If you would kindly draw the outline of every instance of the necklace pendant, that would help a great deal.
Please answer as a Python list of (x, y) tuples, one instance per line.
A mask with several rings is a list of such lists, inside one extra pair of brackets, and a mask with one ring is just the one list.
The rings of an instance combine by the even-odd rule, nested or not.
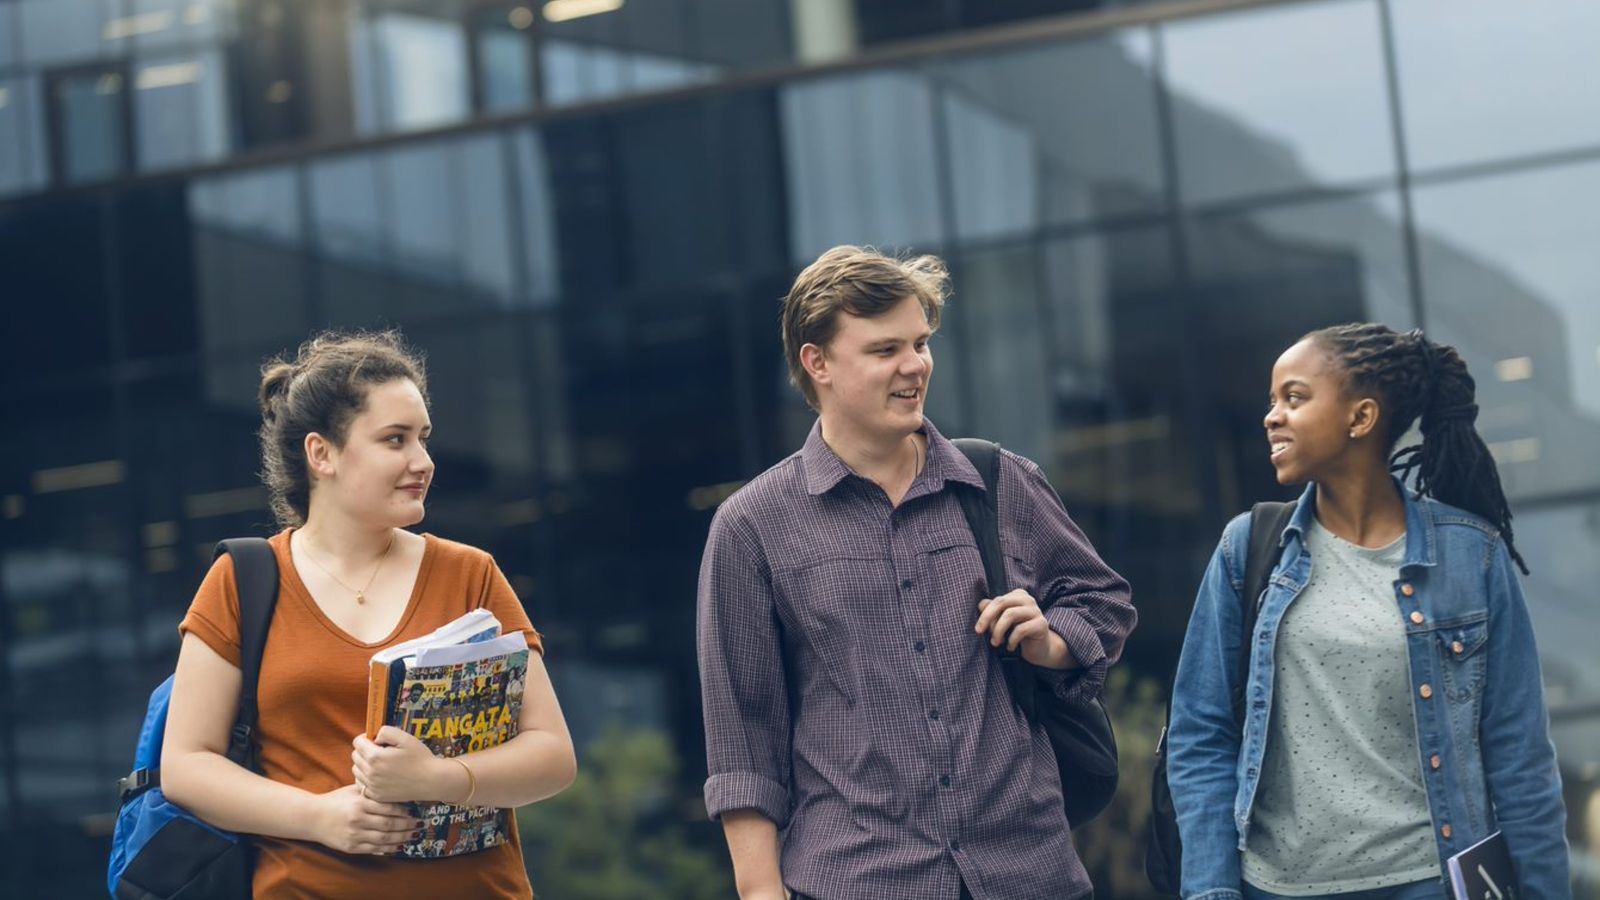
[(358, 604), (364, 604), (364, 592), (358, 591), (355, 596), (355, 599)]

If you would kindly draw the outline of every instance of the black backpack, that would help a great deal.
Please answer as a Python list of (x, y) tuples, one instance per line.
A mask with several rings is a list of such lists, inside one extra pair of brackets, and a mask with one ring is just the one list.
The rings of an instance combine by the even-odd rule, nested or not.
[[(173, 676), (169, 676), (152, 694), (136, 749), (133, 772), (119, 781), (120, 805), (107, 872), (108, 891), (117, 900), (231, 900), (250, 897), (253, 864), (248, 837), (214, 828), (186, 810), (166, 800), (160, 785), (160, 756)], [(262, 538), (242, 538), (219, 542), (213, 558), (229, 553), (233, 558), (240, 605), (241, 688), (239, 706), (226, 757), (242, 767), (258, 772), (255, 732), (258, 711), (256, 690), (267, 633), (278, 593), (278, 563), (272, 547)]]
[[(1100, 698), (1074, 704), (1062, 700), (1049, 690), (1038, 690), (1038, 679), (1032, 667), (1019, 654), (1002, 646), (996, 649), (1013, 700), (1029, 720), (1043, 726), (1055, 753), (1068, 822), (1073, 831), (1092, 820), (1111, 803), (1118, 781), (1118, 760), (1111, 720)], [(999, 445), (986, 440), (966, 438), (953, 441), (981, 474), (987, 489), (981, 496), (974, 490), (963, 488), (956, 493), (974, 536), (981, 556), (990, 595), (999, 596), (1009, 591), (1000, 541), (998, 505)], [(1047, 598), (1040, 598), (1041, 606), (1047, 606)]]
[[(1241, 643), (1239, 688), (1233, 698), (1235, 720), (1242, 727), (1244, 719), (1244, 685), (1249, 668), (1253, 634), (1266, 584), (1282, 553), (1281, 536), (1296, 508), (1296, 502), (1263, 502), (1252, 506), (1246, 557), (1241, 625), (1243, 639)], [(1164, 726), (1157, 745), (1151, 787), (1151, 808), (1146, 840), (1145, 873), (1157, 892), (1176, 896), (1180, 894), (1182, 846), (1167, 776), (1167, 730)], [(1167, 715), (1170, 722), (1170, 703)]]

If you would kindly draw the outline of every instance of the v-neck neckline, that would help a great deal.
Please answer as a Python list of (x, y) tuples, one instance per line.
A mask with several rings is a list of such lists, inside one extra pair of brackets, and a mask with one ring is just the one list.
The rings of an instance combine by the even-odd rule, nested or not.
[(294, 562), (292, 547), (292, 536), (295, 529), (288, 529), (284, 541), (284, 551), (287, 562), (287, 576), (283, 584), (288, 592), (301, 602), (325, 629), (345, 642), (363, 649), (379, 649), (393, 642), (402, 634), (413, 618), (420, 603), (436, 552), (437, 539), (429, 533), (423, 533), (424, 549), (412, 590), (405, 607), (394, 627), (387, 635), (375, 642), (362, 641), (333, 621), (321, 607), (302, 580)]

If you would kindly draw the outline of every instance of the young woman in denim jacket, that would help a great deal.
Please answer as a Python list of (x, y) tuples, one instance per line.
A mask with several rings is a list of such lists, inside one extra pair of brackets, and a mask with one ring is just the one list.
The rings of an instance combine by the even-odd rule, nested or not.
[[(1171, 704), (1169, 780), (1183, 844), (1182, 896), (1196, 900), (1320, 896), (1393, 900), (1448, 896), (1443, 861), (1496, 831), (1502, 831), (1517, 871), (1517, 897), (1570, 898), (1564, 813), (1532, 628), (1513, 563), (1527, 572), (1512, 542), (1511, 518), (1490, 453), (1475, 430), (1474, 381), (1455, 349), (1375, 324), (1353, 324), (1317, 330), (1284, 352), (1274, 367), (1265, 424), (1270, 457), (1280, 484), (1308, 483), (1282, 539), (1282, 555), (1261, 598), (1247, 670), (1241, 657), (1241, 596), (1250, 517), (1241, 515), (1227, 526), (1202, 582), (1185, 640)], [(1402, 479), (1416, 469), (1417, 493), (1391, 476), (1391, 450), (1419, 418), (1423, 442), (1392, 457)], [(1233, 706), (1242, 679), (1243, 728)]]

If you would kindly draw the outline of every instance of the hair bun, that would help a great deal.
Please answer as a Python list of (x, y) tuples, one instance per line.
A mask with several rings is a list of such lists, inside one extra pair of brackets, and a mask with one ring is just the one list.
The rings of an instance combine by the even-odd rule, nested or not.
[(271, 421), (276, 418), (278, 408), (285, 402), (295, 370), (293, 365), (281, 359), (276, 359), (263, 366), (258, 398), (260, 409), (265, 420)]

